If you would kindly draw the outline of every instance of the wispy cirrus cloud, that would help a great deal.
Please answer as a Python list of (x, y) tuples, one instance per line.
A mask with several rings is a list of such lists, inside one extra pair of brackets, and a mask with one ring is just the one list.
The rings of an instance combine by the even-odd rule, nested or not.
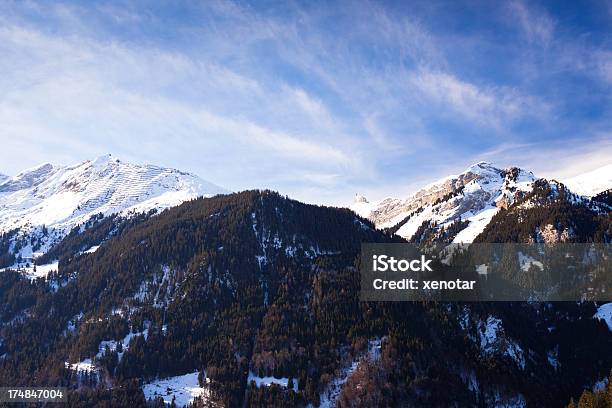
[[(14, 58), (3, 61), (7, 71), (16, 74), (2, 79), (4, 95), (0, 103), (0, 129), (6, 148), (22, 149), (24, 139), (35, 145), (28, 151), (33, 159), (47, 161), (48, 152), (71, 150), (79, 160), (110, 150), (124, 157), (149, 160), (179, 167), (185, 162), (197, 163), (197, 155), (202, 154), (211, 168), (205, 170), (209, 177), (218, 178), (227, 171), (224, 167), (233, 160), (262, 179), (288, 165), (299, 168), (359, 169), (359, 155), (334, 145), (334, 140), (322, 140), (300, 133), (300, 128), (284, 129), (258, 123), (251, 117), (256, 116), (252, 111), (261, 105), (260, 112), (281, 115), (285, 112), (303, 112), (301, 120), (316, 127), (322, 121), (329, 125), (334, 121), (322, 103), (301, 90), (280, 89), (274, 92), (254, 79), (214, 62), (193, 59), (183, 54), (152, 47), (134, 47), (114, 42), (101, 42), (96, 39), (49, 35), (34, 28), (6, 24), (0, 30), (1, 52)], [(236, 98), (244, 107), (242, 114), (227, 110), (229, 100)], [(234, 188), (247, 188), (253, 185), (230, 180)], [(275, 167), (257, 165), (266, 159), (279, 164)], [(263, 103), (272, 96), (279, 99), (274, 103)]]
[(526, 3), (519, 1), (511, 1), (508, 5), (510, 12), (510, 16), (516, 20), (519, 26), (529, 42), (536, 43), (547, 46), (553, 38), (555, 27), (555, 22), (553, 18), (545, 12), (534, 8), (529, 8)]
[(483, 125), (496, 128), (500, 128), (523, 116), (532, 115), (547, 115), (549, 108), (545, 103), (530, 95), (522, 95), (514, 89), (505, 87), (480, 87), (472, 83), (463, 81), (448, 73), (428, 70), (420, 70), (411, 75), (410, 80), (414, 87), (430, 100), (439, 105), (463, 116), (468, 120), (475, 121)]

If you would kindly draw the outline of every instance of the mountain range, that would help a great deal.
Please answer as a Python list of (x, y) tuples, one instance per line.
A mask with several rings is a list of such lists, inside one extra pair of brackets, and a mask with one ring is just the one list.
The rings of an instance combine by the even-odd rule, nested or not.
[[(484, 231), (496, 214), (503, 210), (509, 209), (512, 205), (533, 193), (536, 186), (543, 187), (556, 191), (563, 189), (574, 203), (592, 207), (593, 195), (597, 201), (597, 194), (612, 188), (612, 167), (606, 166), (568, 180), (569, 186), (576, 186), (580, 193), (589, 192), (588, 196), (576, 194), (563, 183), (539, 178), (529, 171), (516, 167), (500, 169), (487, 162), (478, 162), (457, 175), (449, 176), (428, 185), (405, 199), (391, 198), (371, 203), (364, 197), (357, 194), (350, 208), (358, 214), (373, 221), (378, 228), (391, 230), (406, 239), (413, 240), (420, 238), (415, 236), (419, 230), (422, 234), (424, 228), (430, 231), (453, 230), (452, 237), (447, 233), (446, 239), (455, 243), (471, 243)], [(602, 204), (603, 212), (609, 208)]]
[[(191, 173), (152, 165), (141, 165), (124, 162), (108, 154), (70, 166), (58, 166), (47, 163), (23, 171), (12, 177), (0, 174), (0, 233), (29, 238), (18, 251), (24, 260), (42, 254), (64, 237), (71, 230), (96, 215), (131, 214), (162, 210), (200, 196), (206, 197), (230, 192)], [(448, 176), (424, 187), (405, 199), (390, 198), (370, 203), (364, 196), (356, 195), (354, 202), (349, 208), (359, 215), (373, 221), (377, 228), (389, 229), (410, 241), (423, 223), (435, 224), (439, 230), (461, 222), (464, 227), (453, 238), (453, 242), (471, 243), (484, 229), (499, 210), (512, 204), (516, 199), (532, 191), (534, 182), (539, 179), (531, 172), (518, 168), (501, 169), (488, 162), (478, 162), (457, 175)], [(568, 179), (563, 184), (570, 190), (584, 197), (591, 197), (612, 188), (612, 164)]]
[[(359, 270), (362, 242), (610, 242), (612, 238), (610, 196), (607, 190), (589, 197), (574, 193), (562, 183), (538, 178), (521, 168), (499, 169), (482, 161), (462, 173), (429, 185), (407, 199), (390, 199), (374, 204), (360, 197), (352, 209), (303, 204), (271, 191), (247, 191), (230, 194), (189, 174), (153, 166), (135, 166), (104, 157), (72, 167), (43, 166), (2, 181), (0, 220), (8, 219), (0, 244), (0, 259), (6, 260), (0, 281), (0, 386), (65, 386), (70, 406), (150, 406), (177, 405), (243, 407), (503, 406), (508, 407), (557, 407), (594, 390), (612, 390), (609, 381), (612, 358), (612, 307), (592, 302), (504, 302), (456, 303), (434, 302), (359, 302)], [(17, 258), (39, 251), (26, 268)], [(50, 211), (44, 201), (64, 209)], [(28, 221), (19, 221), (19, 210)]]

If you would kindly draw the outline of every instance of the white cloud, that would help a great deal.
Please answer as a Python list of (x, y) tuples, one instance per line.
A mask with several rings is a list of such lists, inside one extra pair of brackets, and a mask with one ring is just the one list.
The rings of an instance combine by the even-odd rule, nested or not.
[(518, 21), (520, 27), (529, 41), (533, 43), (539, 43), (547, 46), (554, 37), (555, 23), (554, 19), (544, 12), (530, 8), (524, 3), (520, 1), (513, 1), (509, 3), (509, 8), (514, 21)]
[(525, 96), (512, 89), (500, 87), (480, 87), (472, 83), (461, 80), (449, 73), (424, 69), (420, 69), (409, 76), (410, 83), (430, 100), (463, 116), (468, 119), (479, 122), (481, 124), (498, 128), (526, 115), (544, 114), (548, 109), (546, 104), (531, 96)]
[(608, 84), (612, 84), (612, 51), (602, 51), (604, 50), (594, 52), (593, 57), (595, 65), (595, 70), (603, 80), (607, 82)]
[(340, 124), (333, 116), (321, 100), (312, 96), (303, 89), (295, 88), (288, 88), (287, 91), (290, 97), (294, 102), (307, 116), (310, 120), (313, 126), (322, 130), (328, 134), (338, 136), (343, 132)]
[(338, 165), (345, 167), (354, 168), (353, 159), (339, 149), (323, 143), (317, 143), (306, 140), (302, 137), (294, 136), (278, 131), (262, 127), (247, 121), (224, 118), (201, 110), (198, 115), (198, 127), (207, 133), (221, 135), (225, 137), (233, 137), (246, 144), (251, 144), (254, 149), (261, 150), (264, 155), (266, 151), (278, 153), (281, 158), (303, 160), (319, 164)]
[(404, 134), (404, 140), (409, 139), (411, 143), (403, 143), (399, 142), (391, 136), (389, 131), (385, 129), (381, 115), (379, 112), (372, 112), (367, 114), (362, 121), (362, 125), (377, 149), (378, 149), (386, 155), (394, 154), (395, 155), (404, 154), (409, 152), (413, 152), (418, 148), (424, 145), (423, 137), (413, 134), (410, 135)]

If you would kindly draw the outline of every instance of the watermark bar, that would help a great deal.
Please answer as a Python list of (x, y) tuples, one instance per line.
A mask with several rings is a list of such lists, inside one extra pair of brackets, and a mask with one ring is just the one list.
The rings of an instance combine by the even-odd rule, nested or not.
[(55, 403), (68, 402), (67, 389), (63, 387), (0, 387), (0, 403), (40, 403), (44, 402), (51, 403)]
[(556, 244), (451, 244), (422, 247), (412, 244), (373, 244), (362, 244), (360, 273), (361, 277), (361, 301), (423, 301), (428, 300), (447, 301), (612, 301), (612, 244), (591, 243), (587, 244), (560, 243)]

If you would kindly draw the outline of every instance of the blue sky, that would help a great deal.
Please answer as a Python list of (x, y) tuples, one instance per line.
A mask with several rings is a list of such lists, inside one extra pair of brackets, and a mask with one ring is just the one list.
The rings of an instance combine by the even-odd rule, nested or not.
[(153, 163), (183, 169), (229, 189), (270, 188), (308, 202), (344, 204), (358, 191), (372, 199), (405, 195), (421, 185), (463, 169), (475, 161), (488, 160), (502, 167), (517, 164), (546, 177), (565, 178), (611, 162), (612, 152), (612, 1), (568, 2), (477, 1), (417, 2), (271, 2), (64, 2), (7, 1), (0, 4), (0, 173), (13, 174), (42, 162), (71, 164), (109, 152), (128, 161)]

